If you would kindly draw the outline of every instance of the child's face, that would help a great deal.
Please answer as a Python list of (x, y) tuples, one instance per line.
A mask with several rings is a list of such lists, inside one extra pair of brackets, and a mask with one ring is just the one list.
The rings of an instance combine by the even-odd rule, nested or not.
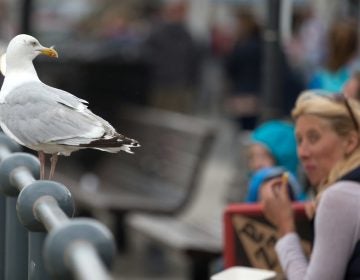
[(249, 169), (253, 172), (265, 167), (270, 167), (275, 165), (275, 161), (273, 157), (271, 155), (266, 148), (259, 144), (251, 144), (249, 148), (248, 155), (248, 165)]

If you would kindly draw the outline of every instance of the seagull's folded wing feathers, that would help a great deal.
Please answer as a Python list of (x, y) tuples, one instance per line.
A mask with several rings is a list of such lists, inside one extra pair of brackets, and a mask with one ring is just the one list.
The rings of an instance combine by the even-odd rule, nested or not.
[(22, 85), (12, 90), (6, 97), (5, 103), (0, 105), (0, 113), (3, 123), (20, 141), (29, 145), (36, 145), (40, 143), (49, 143), (78, 146), (88, 144), (101, 138), (110, 139), (118, 135), (113, 127), (106, 121), (92, 113), (85, 104), (85, 101), (64, 91), (50, 87), (42, 83), (31, 82)]

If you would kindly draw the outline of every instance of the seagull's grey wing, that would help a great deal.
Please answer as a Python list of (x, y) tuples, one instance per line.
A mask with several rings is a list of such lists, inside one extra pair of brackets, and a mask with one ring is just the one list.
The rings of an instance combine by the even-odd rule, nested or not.
[(87, 110), (87, 106), (88, 102), (86, 100), (82, 99), (79, 98), (63, 90), (48, 86), (48, 85), (44, 84), (38, 84), (34, 83), (34, 86), (38, 86), (40, 85), (43, 87), (43, 91), (54, 95), (59, 103), (69, 107), (80, 112), (84, 112), (87, 115), (92, 118), (92, 120), (96, 119), (97, 122), (101, 123), (106, 131), (106, 133), (110, 134), (114, 132), (114, 129), (109, 122), (96, 115), (89, 110)]
[(0, 111), (0, 121), (15, 137), (25, 145), (36, 145), (40, 143), (58, 143), (72, 145), (86, 144), (102, 136), (106, 133), (111, 133), (116, 131), (105, 121), (95, 115), (83, 105), (80, 99), (70, 94), (60, 90), (46, 86), (40, 83), (28, 83), (14, 89), (6, 96), (4, 104), (1, 104)]
[(88, 102), (86, 100), (82, 99), (79, 98), (63, 90), (48, 86), (48, 85), (41, 83), (37, 83), (34, 82), (26, 84), (30, 87), (34, 88), (34, 90), (42, 88), (43, 91), (49, 93), (47, 94), (51, 93), (54, 97), (56, 96), (59, 102), (63, 104), (72, 108), (80, 110), (87, 107)]

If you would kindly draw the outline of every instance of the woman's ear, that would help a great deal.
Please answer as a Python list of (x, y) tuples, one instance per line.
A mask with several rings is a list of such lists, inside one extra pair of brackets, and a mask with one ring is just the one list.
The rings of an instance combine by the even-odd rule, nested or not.
[(346, 143), (345, 152), (346, 155), (350, 155), (359, 145), (360, 144), (359, 135), (357, 132), (353, 131), (348, 135)]

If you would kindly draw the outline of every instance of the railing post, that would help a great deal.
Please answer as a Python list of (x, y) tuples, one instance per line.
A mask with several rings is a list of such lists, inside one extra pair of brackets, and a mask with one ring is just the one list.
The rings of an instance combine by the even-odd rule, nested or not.
[(17, 168), (21, 168), (26, 169), (33, 174), (32, 181), (38, 176), (40, 168), (38, 159), (31, 155), (24, 153), (13, 153), (5, 158), (0, 165), (0, 190), (2, 193), (7, 195), (6, 202), (6, 218), (5, 231), (6, 235), (5, 252), (5, 280), (11, 280), (28, 279), (28, 255), (29, 239), (27, 230), (19, 221), (16, 208), (17, 202), (17, 196), (21, 188), (16, 188), (12, 184), (12, 177), (9, 175)]
[(45, 240), (47, 233), (43, 232), (29, 232), (29, 254), (28, 265), (29, 263), (28, 271), (29, 275), (28, 276), (28, 280), (44, 280), (51, 279), (45, 267), (43, 259), (43, 249)]
[(28, 233), (27, 231), (18, 220), (16, 210), (16, 197), (7, 197), (6, 202), (6, 222), (5, 229), (6, 227), (5, 261), (5, 280), (12, 280), (27, 279), (28, 253)]
[(5, 229), (6, 217), (5, 219), (6, 211), (6, 201), (4, 196), (2, 195), (0, 195), (0, 225), (3, 225), (1, 226), (0, 227), (0, 279), (4, 279), (5, 277), (5, 255), (4, 257), (5, 251)]
[[(5, 279), (5, 273), (6, 261), (10, 261), (5, 256), (5, 252), (7, 252), (6, 247), (7, 242), (6, 237), (6, 219), (7, 221), (6, 214), (7, 204), (13, 204), (13, 202), (6, 202), (7, 200), (4, 195), (0, 194), (0, 226), (0, 241), (0, 279)], [(11, 155), (12, 152), (17, 152), (21, 150), (21, 147), (16, 143), (9, 139), (4, 133), (0, 132), (0, 163), (7, 157)]]

